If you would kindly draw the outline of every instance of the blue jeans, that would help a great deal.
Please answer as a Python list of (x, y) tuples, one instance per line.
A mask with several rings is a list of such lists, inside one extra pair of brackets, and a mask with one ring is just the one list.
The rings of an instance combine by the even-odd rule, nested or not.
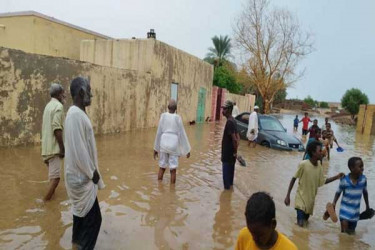
[(235, 162), (233, 163), (223, 162), (222, 165), (223, 176), (224, 188), (226, 189), (230, 189), (230, 188), (233, 184), (234, 175), (235, 169)]
[(307, 222), (310, 216), (310, 215), (305, 213), (303, 210), (297, 209), (296, 208), (297, 216), (297, 224), (299, 221), (299, 224), (305, 222)]

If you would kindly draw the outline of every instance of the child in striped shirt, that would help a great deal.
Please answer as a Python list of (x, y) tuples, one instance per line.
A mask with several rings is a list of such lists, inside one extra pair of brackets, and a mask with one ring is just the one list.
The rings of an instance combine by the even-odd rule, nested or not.
[(364, 165), (362, 159), (358, 157), (351, 157), (348, 162), (348, 166), (351, 172), (340, 180), (339, 187), (335, 195), (333, 203), (334, 208), (342, 192), (343, 194), (340, 207), (340, 211), (339, 216), (341, 224), (341, 232), (344, 232), (350, 234), (354, 233), (359, 219), (360, 213), (360, 206), (362, 195), (363, 194), (364, 199), (366, 206), (366, 210), (370, 210), (369, 204), (367, 188), (367, 180), (363, 173), (364, 169)]

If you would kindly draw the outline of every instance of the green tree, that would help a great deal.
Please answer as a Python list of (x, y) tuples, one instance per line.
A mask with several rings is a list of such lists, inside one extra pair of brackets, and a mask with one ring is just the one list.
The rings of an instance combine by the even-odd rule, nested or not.
[(213, 37), (212, 40), (214, 47), (212, 47), (208, 48), (209, 51), (204, 59), (207, 62), (214, 65), (215, 68), (223, 65), (224, 62), (228, 60), (231, 56), (231, 48), (232, 48), (231, 44), (231, 40), (227, 35), (225, 36), (221, 36), (220, 34), (220, 37), (216, 36)]
[(231, 69), (230, 65), (225, 63), (225, 64), (216, 68), (214, 72), (213, 84), (216, 86), (223, 88), (226, 88), (229, 92), (237, 94), (241, 92), (242, 86), (236, 81), (235, 72)]
[(359, 106), (362, 104), (368, 104), (369, 102), (367, 95), (360, 90), (356, 88), (352, 88), (352, 89), (347, 90), (343, 97), (342, 96), (341, 103), (342, 107), (350, 113), (353, 119), (356, 114), (358, 114), (359, 110)]
[(287, 93), (286, 89), (282, 89), (278, 91), (275, 96), (274, 101), (273, 103), (276, 104), (283, 103), (281, 102), (285, 101), (287, 94)]
[(317, 101), (313, 99), (309, 94), (303, 101), (307, 104), (311, 106), (311, 107), (315, 107), (317, 103)]
[(326, 102), (323, 101), (319, 103), (320, 108), (329, 108), (329, 104)]

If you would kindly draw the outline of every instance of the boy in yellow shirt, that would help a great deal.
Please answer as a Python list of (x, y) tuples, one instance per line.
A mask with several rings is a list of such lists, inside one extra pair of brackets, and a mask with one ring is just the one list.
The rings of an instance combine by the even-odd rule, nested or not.
[(275, 230), (277, 224), (275, 214), (275, 205), (271, 196), (264, 192), (256, 192), (248, 200), (245, 213), (247, 226), (241, 230), (237, 240), (236, 250), (253, 250), (261, 249), (284, 250), (296, 250), (297, 248), (293, 242), (289, 240), (286, 236), (280, 233)]
[(323, 172), (323, 168), (321, 164), (322, 156), (322, 144), (318, 141), (314, 141), (307, 145), (307, 152), (310, 158), (307, 160), (302, 161), (299, 165), (298, 169), (293, 178), (291, 179), (286, 197), (284, 202), (286, 206), (290, 206), (290, 194), (293, 187), (295, 183), (296, 179), (299, 179), (297, 192), (296, 193), (295, 203), (295, 207), (297, 214), (297, 224), (301, 227), (305, 226), (309, 218), (313, 213), (315, 198), (319, 187), (339, 179), (345, 175), (342, 172), (337, 175), (326, 179)]

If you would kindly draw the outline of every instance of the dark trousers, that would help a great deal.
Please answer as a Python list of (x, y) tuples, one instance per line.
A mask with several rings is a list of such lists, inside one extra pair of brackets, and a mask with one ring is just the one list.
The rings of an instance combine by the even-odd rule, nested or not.
[(85, 217), (78, 217), (73, 215), (73, 231), (72, 242), (77, 245), (78, 249), (86, 250), (87, 249), (89, 250), (94, 249), (100, 229), (102, 220), (100, 209), (97, 198), (96, 198), (95, 202), (93, 206), (89, 212)]
[(224, 187), (226, 189), (230, 189), (230, 188), (233, 184), (234, 175), (235, 169), (235, 162), (232, 163), (224, 162), (222, 164), (223, 177)]

